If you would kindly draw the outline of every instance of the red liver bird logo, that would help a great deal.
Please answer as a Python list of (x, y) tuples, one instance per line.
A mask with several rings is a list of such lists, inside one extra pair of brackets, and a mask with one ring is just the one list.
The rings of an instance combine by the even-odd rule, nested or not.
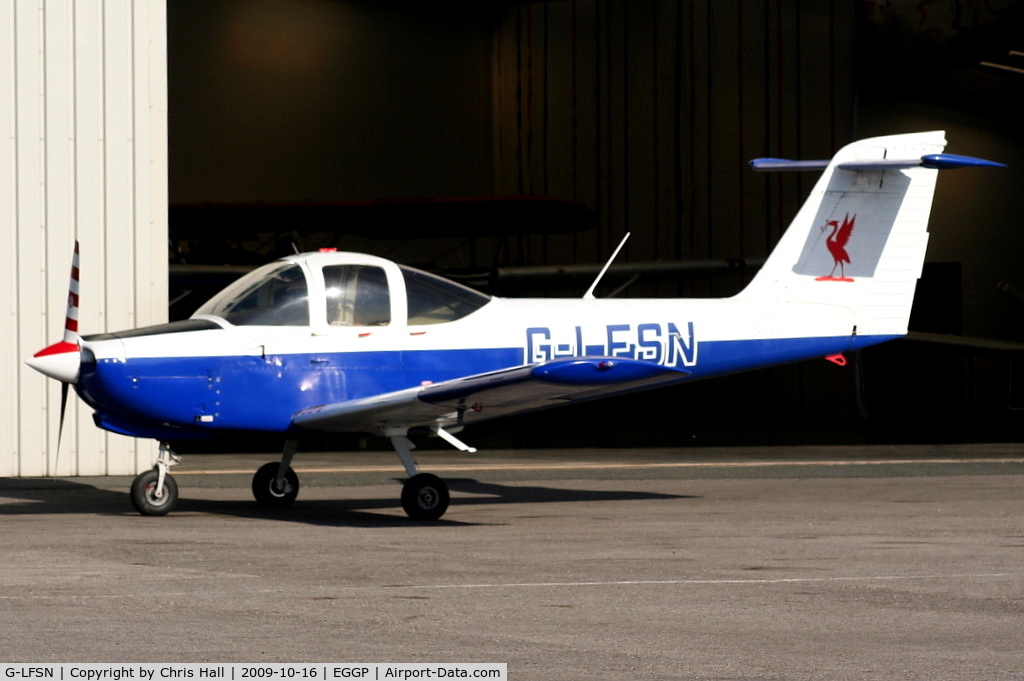
[[(828, 276), (817, 277), (816, 281), (837, 281), (852, 282), (853, 279), (845, 276), (844, 265), (851, 262), (845, 247), (849, 240), (852, 233), (856, 217), (846, 214), (841, 225), (837, 220), (830, 220), (819, 228), (823, 231), (832, 226), (832, 231), (826, 240), (826, 246), (834, 261), (833, 268)], [(838, 277), (834, 276), (838, 268), (840, 273)]]

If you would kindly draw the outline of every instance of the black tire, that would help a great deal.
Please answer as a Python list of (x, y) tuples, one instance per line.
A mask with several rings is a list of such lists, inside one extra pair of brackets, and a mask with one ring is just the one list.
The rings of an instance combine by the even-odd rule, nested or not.
[(421, 473), (412, 477), (404, 484), (401, 497), (402, 507), (410, 518), (416, 520), (436, 520), (443, 516), (449, 506), (450, 498), (449, 490), (445, 482), (433, 474)]
[(133, 506), (140, 514), (147, 516), (162, 516), (170, 512), (176, 504), (178, 497), (178, 488), (173, 476), (165, 475), (162, 493), (158, 493), (157, 487), (159, 476), (158, 470), (154, 468), (144, 472), (137, 476), (131, 486), (130, 495)]
[(289, 507), (295, 500), (299, 491), (299, 482), (296, 474), (289, 466), (285, 475), (285, 490), (277, 490), (274, 485), (277, 476), (280, 464), (272, 462), (261, 466), (253, 476), (252, 487), (253, 494), (258, 504), (262, 507), (270, 509), (281, 509)]

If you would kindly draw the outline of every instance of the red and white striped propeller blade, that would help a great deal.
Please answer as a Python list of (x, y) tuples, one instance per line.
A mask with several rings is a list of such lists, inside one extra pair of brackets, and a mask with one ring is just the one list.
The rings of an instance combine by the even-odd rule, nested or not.
[(28, 365), (47, 376), (61, 381), (61, 398), (57, 444), (58, 456), (61, 441), (70, 384), (77, 383), (81, 363), (80, 338), (78, 331), (79, 303), (79, 244), (76, 239), (73, 255), (66, 312), (64, 331), (62, 340), (39, 351), (25, 361)]

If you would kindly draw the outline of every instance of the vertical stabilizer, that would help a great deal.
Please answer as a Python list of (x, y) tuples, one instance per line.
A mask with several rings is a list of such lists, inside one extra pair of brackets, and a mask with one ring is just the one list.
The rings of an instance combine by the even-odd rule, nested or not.
[(927, 227), (938, 170), (925, 164), (926, 158), (940, 155), (945, 145), (944, 132), (936, 131), (866, 139), (843, 147), (828, 164), (809, 197), (753, 281), (736, 298), (755, 301), (809, 303), (845, 306), (854, 311), (852, 334), (878, 336), (905, 335), (916, 283), (922, 269), (928, 237)]

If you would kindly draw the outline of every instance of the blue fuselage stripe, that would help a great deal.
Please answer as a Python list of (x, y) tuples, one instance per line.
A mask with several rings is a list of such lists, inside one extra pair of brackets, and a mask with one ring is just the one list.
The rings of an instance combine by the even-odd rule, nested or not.
[[(525, 349), (518, 347), (484, 349), (397, 351), (237, 356), (133, 358), (126, 361), (104, 360), (83, 364), (77, 389), (84, 400), (100, 412), (98, 422), (109, 429), (130, 433), (132, 423), (139, 424), (137, 433), (149, 437), (167, 427), (169, 440), (177, 428), (195, 431), (243, 430), (282, 433), (290, 430), (292, 414), (309, 407), (363, 398), (422, 385), (523, 365)], [(890, 337), (846, 337), (759, 340), (711, 341), (701, 342), (699, 360), (689, 370), (691, 380), (848, 351), (883, 341)]]

